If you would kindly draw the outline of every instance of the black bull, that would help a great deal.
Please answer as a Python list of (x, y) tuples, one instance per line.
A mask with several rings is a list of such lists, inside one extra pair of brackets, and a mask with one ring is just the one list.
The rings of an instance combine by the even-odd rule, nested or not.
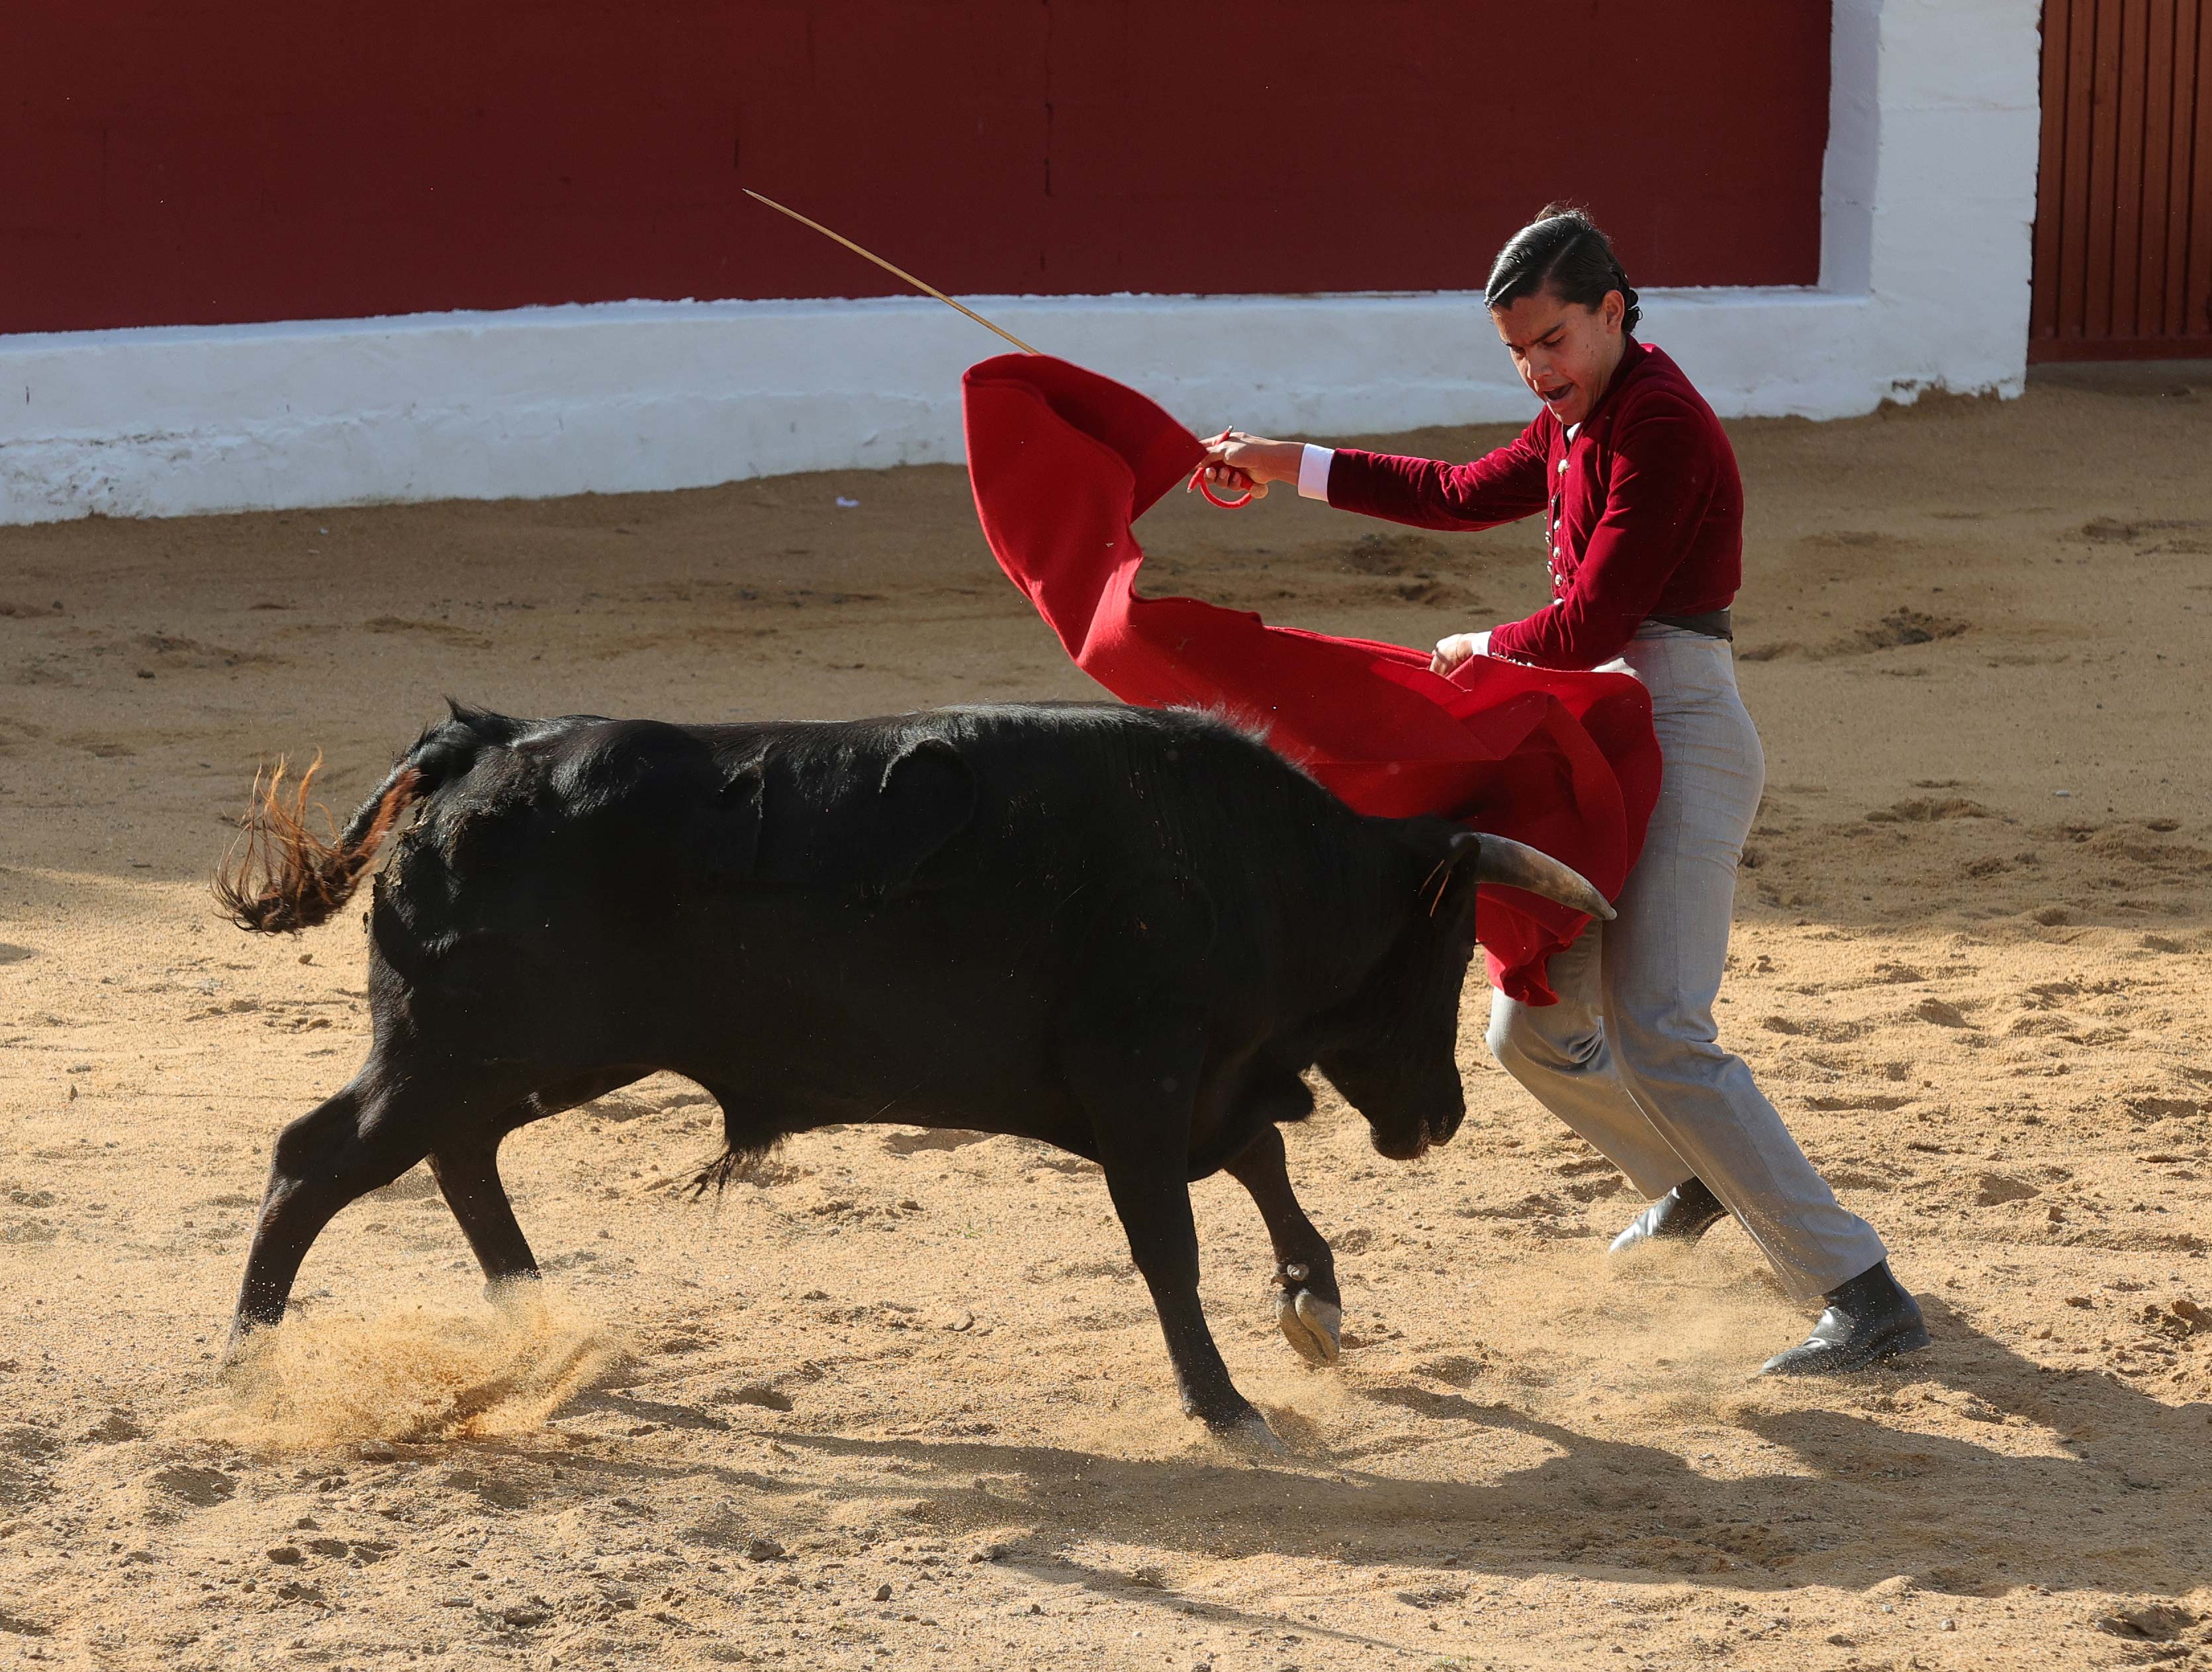
[(422, 806), (375, 883), (369, 919), (372, 1049), (352, 1080), (280, 1134), (237, 1309), (240, 1330), (279, 1322), (304, 1255), (336, 1212), (424, 1159), (492, 1283), (538, 1274), (496, 1170), (507, 1134), (659, 1070), (696, 1081), (723, 1109), (727, 1151), (701, 1180), (721, 1177), (789, 1134), (836, 1123), (884, 1122), (1026, 1135), (1097, 1162), (1158, 1310), (1186, 1409), (1217, 1432), (1265, 1443), (1267, 1426), (1234, 1386), (1203, 1319), (1189, 1183), (1225, 1168), (1252, 1193), (1273, 1240), (1284, 1333), (1310, 1360), (1334, 1360), (1340, 1302), (1329, 1248), (1292, 1195), (1278, 1125), (1310, 1114), (1305, 1070), (1316, 1067), (1369, 1121), (1380, 1152), (1408, 1159), (1453, 1135), (1465, 1111), (1454, 1052), (1479, 883), (1517, 885), (1610, 916), (1583, 879), (1534, 851), (1434, 818), (1365, 818), (1247, 734), (1201, 714), (1074, 704), (964, 708), (866, 721), (684, 726), (583, 717), (526, 721), (462, 708), (424, 734), (333, 845), (317, 840), (271, 786), (217, 892), (246, 927), (297, 929), (336, 911), (411, 805)]

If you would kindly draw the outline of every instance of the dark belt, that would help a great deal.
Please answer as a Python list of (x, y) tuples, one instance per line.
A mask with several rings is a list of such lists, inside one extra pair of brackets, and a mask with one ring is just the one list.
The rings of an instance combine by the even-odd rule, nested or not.
[(1723, 609), (1695, 615), (1681, 616), (1654, 615), (1647, 618), (1652, 623), (1701, 635), (1732, 641), (1733, 636), (1730, 609)]

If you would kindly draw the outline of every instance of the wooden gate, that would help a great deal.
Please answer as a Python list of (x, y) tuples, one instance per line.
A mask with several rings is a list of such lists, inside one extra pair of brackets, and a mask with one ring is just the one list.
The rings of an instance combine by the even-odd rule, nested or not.
[(2212, 356), (2212, 0), (2045, 0), (2043, 27), (2041, 143), (2028, 358), (2034, 361)]

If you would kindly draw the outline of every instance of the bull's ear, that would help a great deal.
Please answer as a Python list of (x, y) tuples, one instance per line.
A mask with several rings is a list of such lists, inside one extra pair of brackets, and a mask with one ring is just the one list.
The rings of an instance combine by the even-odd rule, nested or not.
[(918, 873), (929, 859), (965, 829), (974, 816), (978, 794), (973, 772), (951, 741), (931, 736), (909, 744), (887, 764), (878, 786), (879, 862), (874, 866), (873, 887), (884, 898), (896, 898), (914, 891)]
[(767, 782), (764, 763), (756, 759), (734, 769), (702, 812), (701, 852), (705, 882), (714, 887), (750, 878), (757, 870), (766, 808)]
[(1494, 835), (1462, 830), (1452, 838), (1447, 862), (1454, 875), (1470, 874), (1477, 884), (1511, 886), (1548, 898), (1604, 921), (1617, 915), (1613, 907), (1593, 885), (1569, 866), (1534, 848)]

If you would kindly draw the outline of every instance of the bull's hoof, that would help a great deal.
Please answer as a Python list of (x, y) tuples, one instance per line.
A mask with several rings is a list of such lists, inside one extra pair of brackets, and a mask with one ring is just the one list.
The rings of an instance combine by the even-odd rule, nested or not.
[(1288, 1449), (1257, 1410), (1248, 1407), (1239, 1416), (1219, 1422), (1209, 1421), (1208, 1427), (1213, 1438), (1231, 1449), (1250, 1457), (1274, 1457), (1288, 1455)]
[(1316, 1366), (1335, 1365), (1340, 1357), (1341, 1307), (1318, 1296), (1310, 1289), (1279, 1291), (1278, 1301), (1279, 1324), (1286, 1340), (1303, 1359)]
[(217, 1374), (227, 1376), (239, 1369), (244, 1360), (249, 1342), (276, 1326), (274, 1322), (240, 1316), (234, 1319), (229, 1334), (217, 1361)]
[(534, 1267), (488, 1280), (483, 1286), (483, 1296), (487, 1302), (504, 1310), (534, 1300), (543, 1293), (541, 1273)]

